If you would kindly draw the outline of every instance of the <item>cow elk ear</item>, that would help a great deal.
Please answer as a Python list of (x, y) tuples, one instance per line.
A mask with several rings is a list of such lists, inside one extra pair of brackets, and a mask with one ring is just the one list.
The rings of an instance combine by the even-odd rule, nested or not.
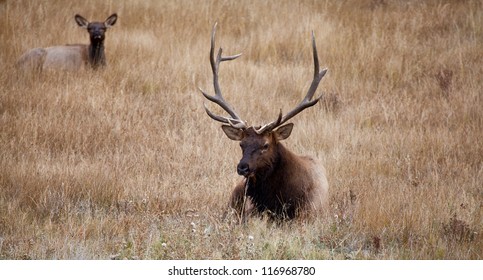
[(283, 140), (289, 137), (292, 131), (293, 127), (293, 123), (289, 123), (287, 124), (282, 126), (275, 130), (274, 133), (277, 140)]
[(87, 28), (89, 23), (85, 18), (77, 14), (75, 16), (75, 20), (78, 25), (83, 28)]
[(106, 27), (106, 28), (110, 28), (111, 27), (116, 23), (117, 19), (117, 14), (115, 13), (113, 14), (106, 19), (104, 23)]
[(243, 130), (241, 129), (235, 128), (231, 126), (227, 125), (222, 125), (222, 129), (229, 139), (237, 141), (241, 141), (243, 138)]

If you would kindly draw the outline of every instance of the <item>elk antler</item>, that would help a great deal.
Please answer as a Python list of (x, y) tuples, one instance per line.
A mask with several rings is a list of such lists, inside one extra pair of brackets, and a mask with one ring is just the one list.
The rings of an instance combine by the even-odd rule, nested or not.
[(217, 22), (215, 22), (212, 31), (211, 37), (210, 60), (212, 70), (213, 74), (213, 81), (215, 94), (214, 96), (206, 94), (200, 87), (199, 89), (204, 96), (210, 101), (216, 103), (230, 115), (230, 117), (224, 117), (213, 114), (204, 104), (205, 110), (210, 117), (215, 120), (224, 123), (226, 123), (236, 128), (242, 129), (246, 128), (246, 124), (241, 118), (233, 109), (224, 99), (221, 92), (218, 80), (218, 75), (220, 63), (224, 61), (228, 61), (233, 60), (241, 56), (241, 53), (236, 55), (222, 57), (222, 48), (220, 48), (217, 55), (215, 60), (215, 53), (214, 49), (215, 41), (215, 37)]
[(265, 131), (269, 131), (281, 125), (302, 111), (316, 104), (322, 96), (321, 94), (318, 98), (312, 100), (312, 99), (321, 80), (328, 70), (325, 68), (319, 72), (319, 63), (316, 45), (314, 32), (312, 32), (313, 60), (314, 58), (314, 77), (312, 81), (311, 85), (306, 95), (302, 101), (292, 110), (282, 117), (282, 111), (281, 111), (276, 121), (274, 121), (259, 128), (255, 130), (257, 134), (261, 134)]

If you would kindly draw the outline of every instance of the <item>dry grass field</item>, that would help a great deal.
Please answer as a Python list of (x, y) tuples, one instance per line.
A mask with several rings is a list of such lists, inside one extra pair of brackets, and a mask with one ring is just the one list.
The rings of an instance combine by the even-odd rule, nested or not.
[[(483, 259), (483, 1), (448, 0), (249, 1), (214, 0), (210, 1), (120, 1), (0, 0), (0, 259)], [(237, 143), (228, 139), (217, 124), (203, 110), (204, 99), (196, 86), (213, 93), (209, 55), (211, 27), (218, 20), (217, 46), (222, 46), (225, 54), (244, 53), (240, 59), (222, 64), (219, 83), (227, 99), (251, 125), (273, 121), (281, 107), (285, 113), (299, 102), (307, 90), (313, 74), (311, 31), (315, 32), (321, 66), (330, 69), (317, 90), (325, 94), (323, 101), (294, 118), (294, 132), (284, 143), (291, 151), (319, 158), (326, 166), (330, 188), (330, 206), (326, 214), (312, 221), (295, 221), (278, 225), (257, 217), (242, 225), (223, 217), (233, 187), (240, 179), (235, 170), (242, 153)], [(73, 18), (77, 12), (90, 20), (103, 20), (115, 11), (120, 19), (107, 33), (106, 42), (107, 68), (97, 71), (31, 73), (14, 68), (16, 59), (29, 48), (88, 42), (88, 33), (77, 26)], [(209, 108), (221, 114), (216, 105)]]

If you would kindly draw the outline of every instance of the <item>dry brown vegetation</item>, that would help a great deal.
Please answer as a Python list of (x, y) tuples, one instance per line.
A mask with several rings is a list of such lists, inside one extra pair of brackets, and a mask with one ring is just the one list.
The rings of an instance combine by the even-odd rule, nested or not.
[[(483, 143), (483, 1), (213, 1), (2, 1), (0, 10), (0, 259), (106, 259), (110, 258), (177, 259), (482, 259)], [(228, 54), (243, 52), (242, 58), (222, 65), (219, 82), (226, 97), (252, 125), (273, 120), (281, 107), (285, 112), (301, 99), (312, 77), (310, 31), (315, 31), (321, 64), (329, 69), (318, 90), (327, 94), (323, 102), (294, 118), (295, 129), (285, 145), (297, 153), (315, 156), (325, 163), (331, 188), (329, 213), (314, 221), (275, 225), (263, 219), (252, 219), (243, 226), (221, 218), (238, 177), (235, 168), (241, 154), (238, 144), (226, 138), (218, 125), (205, 114), (202, 105), (204, 101), (196, 86), (212, 91), (208, 54), (211, 26), (218, 19), (217, 43)], [(21, 73), (14, 68), (15, 60), (28, 48), (88, 42), (88, 33), (76, 26), (73, 17), (76, 12), (90, 19), (103, 20), (114, 11), (119, 14), (118, 24), (107, 32), (106, 47), (108, 66), (104, 71), (72, 73)]]

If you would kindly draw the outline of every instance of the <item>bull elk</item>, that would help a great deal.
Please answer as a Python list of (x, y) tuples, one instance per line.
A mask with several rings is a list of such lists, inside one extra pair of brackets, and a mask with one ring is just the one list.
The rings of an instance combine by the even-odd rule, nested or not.
[(232, 193), (230, 205), (240, 217), (244, 218), (249, 213), (267, 213), (276, 220), (287, 219), (315, 214), (326, 206), (328, 193), (328, 184), (324, 167), (317, 161), (310, 157), (297, 155), (284, 147), (280, 141), (289, 137), (293, 128), (293, 123), (285, 123), (302, 111), (316, 104), (323, 95), (313, 99), (316, 90), (327, 69), (319, 70), (319, 64), (314, 34), (312, 32), (312, 40), (314, 67), (314, 76), (310, 87), (304, 98), (294, 109), (283, 115), (281, 110), (276, 120), (261, 126), (248, 126), (223, 97), (218, 80), (220, 62), (234, 60), (242, 55), (223, 56), (221, 47), (215, 57), (215, 36), (217, 23), (214, 24), (211, 35), (210, 61), (212, 70), (215, 96), (210, 95), (201, 89), (199, 89), (206, 99), (220, 106), (229, 116), (214, 115), (205, 105), (205, 111), (213, 120), (223, 123), (222, 129), (229, 139), (239, 141), (242, 151), (242, 157), (237, 166), (237, 173), (245, 178), (238, 183)]
[(34, 48), (24, 53), (17, 62), (18, 66), (23, 69), (33, 68), (40, 70), (52, 69), (65, 70), (77, 70), (83, 68), (86, 64), (95, 69), (106, 64), (106, 59), (104, 49), (104, 42), (106, 30), (114, 25), (117, 20), (117, 14), (114, 13), (103, 22), (90, 22), (83, 17), (77, 14), (75, 16), (75, 20), (78, 25), (88, 31), (90, 38), (90, 44), (71, 44), (60, 46), (53, 46), (45, 48)]

